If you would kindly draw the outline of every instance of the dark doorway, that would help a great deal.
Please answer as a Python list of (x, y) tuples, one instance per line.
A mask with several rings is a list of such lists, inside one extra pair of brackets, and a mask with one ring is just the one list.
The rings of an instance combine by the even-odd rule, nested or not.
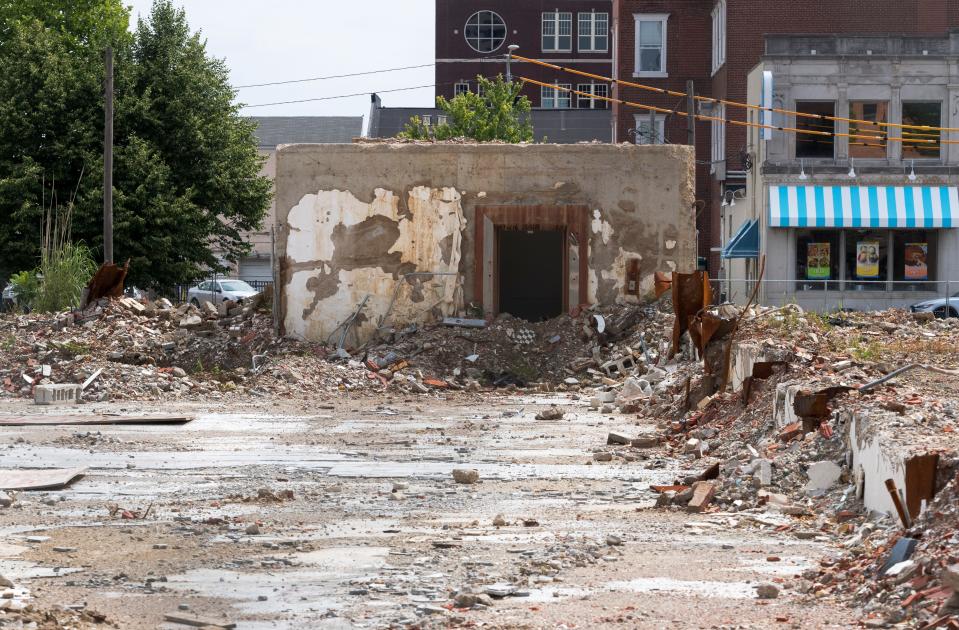
[(498, 265), (499, 311), (530, 321), (541, 321), (561, 315), (564, 308), (564, 256), (565, 230), (519, 230), (499, 229), (498, 234)]

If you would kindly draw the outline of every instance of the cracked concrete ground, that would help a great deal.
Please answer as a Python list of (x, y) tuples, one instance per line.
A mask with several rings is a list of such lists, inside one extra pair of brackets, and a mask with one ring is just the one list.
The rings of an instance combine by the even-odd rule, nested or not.
[[(184, 628), (164, 621), (164, 614), (196, 615), (245, 628), (374, 628), (397, 627), (579, 628), (848, 627), (855, 624), (850, 610), (824, 602), (805, 603), (790, 587), (790, 578), (835, 551), (827, 540), (799, 540), (739, 514), (695, 514), (649, 510), (655, 498), (649, 484), (669, 484), (683, 469), (656, 450), (637, 451), (641, 458), (627, 464), (592, 462), (592, 449), (604, 445), (607, 431), (630, 427), (630, 416), (602, 416), (572, 398), (484, 394), (434, 397), (320, 401), (256, 401), (226, 409), (213, 405), (86, 405), (70, 412), (193, 413), (198, 419), (184, 426), (21, 427), (0, 429), (0, 468), (90, 467), (87, 474), (62, 491), (18, 493), (14, 507), (0, 509), (0, 573), (17, 583), (16, 597), (43, 607), (77, 606), (99, 611), (121, 628)], [(469, 610), (454, 608), (452, 594), (508, 584), (515, 594)], [(757, 600), (754, 585), (774, 581), (783, 589), (778, 600)], [(533, 415), (555, 402), (568, 412), (562, 421), (536, 421)], [(479, 484), (455, 484), (453, 468), (478, 469)], [(0, 413), (36, 413), (37, 409), (19, 402), (0, 405)]]

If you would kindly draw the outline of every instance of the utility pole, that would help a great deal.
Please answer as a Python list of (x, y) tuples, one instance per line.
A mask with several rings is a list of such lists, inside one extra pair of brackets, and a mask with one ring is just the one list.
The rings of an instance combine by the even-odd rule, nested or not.
[(113, 240), (113, 197), (112, 193), (113, 173), (113, 119), (114, 115), (113, 62), (113, 54), (112, 47), (108, 46), (104, 55), (105, 64), (104, 115), (104, 166), (103, 189), (103, 239), (104, 263), (114, 263)]
[(687, 99), (687, 143), (695, 148), (696, 142), (696, 131), (695, 126), (696, 120), (694, 83), (693, 80), (688, 80), (686, 85)]

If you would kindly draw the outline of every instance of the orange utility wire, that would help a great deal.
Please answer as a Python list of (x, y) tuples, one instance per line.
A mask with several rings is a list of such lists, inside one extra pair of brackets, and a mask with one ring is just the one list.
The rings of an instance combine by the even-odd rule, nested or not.
[[(786, 127), (780, 127), (727, 119), (719, 117), (694, 114), (694, 119), (701, 120), (716, 121), (738, 126), (772, 130), (825, 137), (842, 137), (905, 143), (938, 144), (939, 142), (931, 140), (907, 139), (884, 136), (873, 136), (843, 133), (834, 133)], [(669, 109), (601, 96), (519, 76), (515, 78), (524, 82), (586, 97), (625, 105), (659, 113), (672, 114), (685, 117), (690, 116), (687, 112)], [(944, 143), (959, 143), (958, 141), (940, 141)]]
[[(908, 125), (893, 123), (885, 123), (817, 114), (812, 114), (783, 109), (766, 107), (702, 96), (694, 95), (694, 99), (706, 102), (723, 104), (742, 108), (779, 113), (807, 118), (866, 124), (903, 129), (912, 129), (928, 131), (935, 131), (958, 132), (959, 128), (949, 128), (920, 125)], [(630, 82), (594, 74), (542, 61), (516, 55), (512, 55), (513, 59), (602, 81), (608, 83), (615, 83), (644, 90), (677, 97), (686, 97), (687, 93)]]

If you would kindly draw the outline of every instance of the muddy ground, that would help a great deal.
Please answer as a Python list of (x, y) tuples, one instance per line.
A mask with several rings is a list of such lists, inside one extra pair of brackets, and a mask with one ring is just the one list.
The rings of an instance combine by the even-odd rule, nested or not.
[[(164, 614), (195, 615), (244, 628), (482, 627), (487, 628), (818, 628), (855, 626), (851, 610), (821, 601), (809, 603), (790, 587), (794, 576), (837, 552), (829, 540), (800, 540), (748, 515), (654, 510), (650, 484), (667, 484), (690, 471), (658, 450), (637, 451), (637, 460), (626, 464), (593, 462), (592, 451), (604, 445), (609, 430), (652, 431), (654, 426), (632, 426), (633, 416), (599, 414), (573, 395), (541, 396), (502, 393), (458, 394), (447, 396), (266, 400), (237, 404), (87, 404), (70, 412), (192, 413), (197, 420), (182, 426), (0, 428), (0, 468), (89, 467), (87, 474), (62, 491), (18, 493), (13, 507), (0, 508), (0, 573), (17, 583), (16, 599), (43, 608), (66, 606), (98, 611), (119, 628), (185, 628), (164, 622)], [(509, 583), (517, 592), (466, 611), (451, 605), (456, 591), (483, 593), (489, 586)], [(554, 402), (568, 412), (562, 421), (536, 421), (534, 415)], [(479, 484), (455, 484), (450, 473), (454, 468), (478, 469)], [(756, 599), (754, 585), (773, 582), (782, 589), (778, 599)], [(3, 402), (0, 414), (37, 413), (37, 408), (23, 402)]]

